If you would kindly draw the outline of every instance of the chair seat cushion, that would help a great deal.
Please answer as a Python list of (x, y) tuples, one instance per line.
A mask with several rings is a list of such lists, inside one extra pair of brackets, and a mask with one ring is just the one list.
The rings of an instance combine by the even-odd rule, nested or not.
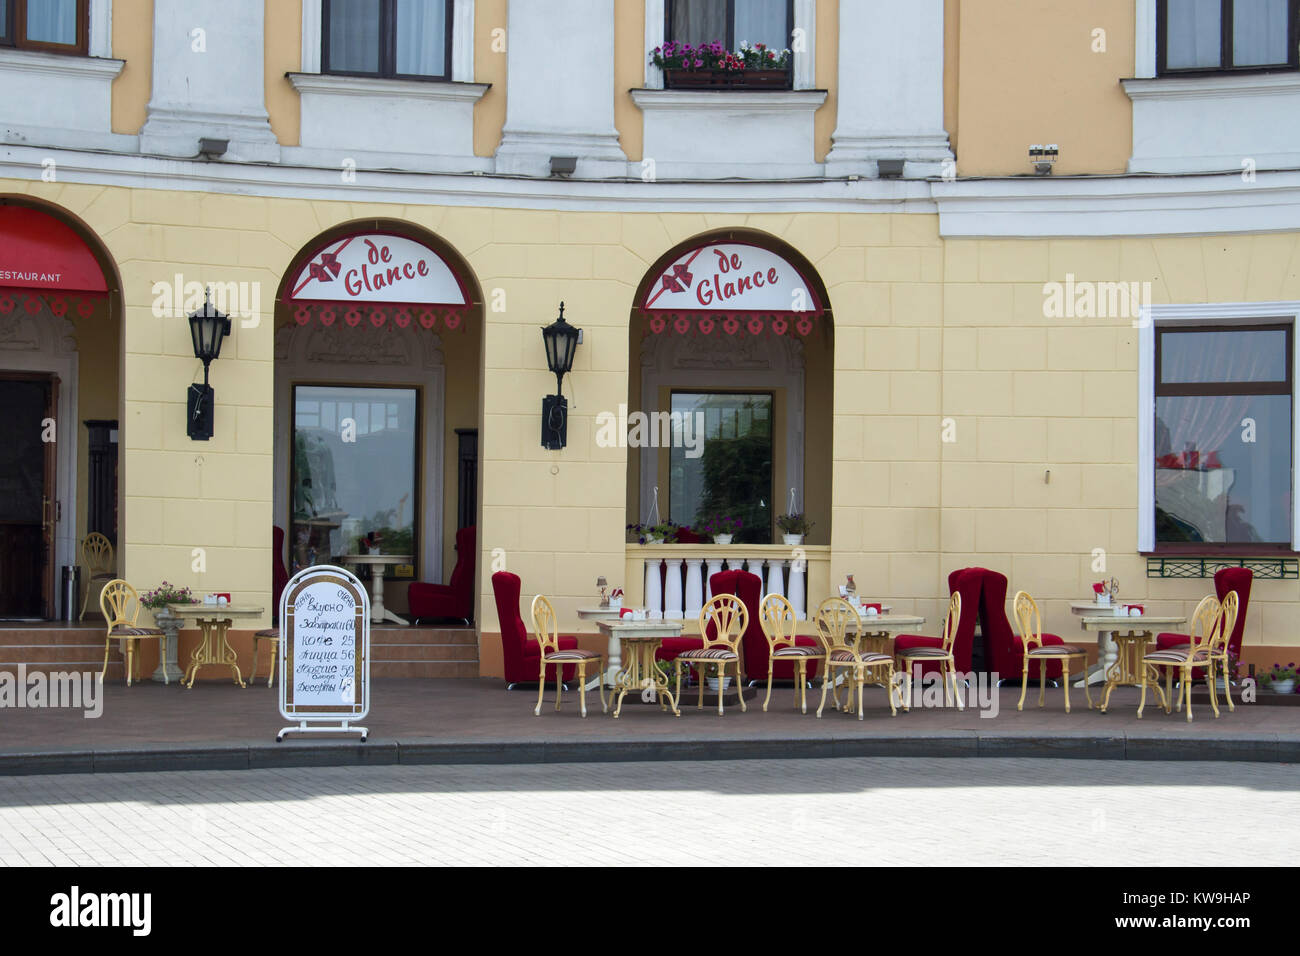
[(1084, 649), (1074, 645), (1066, 644), (1057, 644), (1055, 645), (1047, 645), (1031, 648), (1028, 655), (1032, 658), (1041, 657), (1062, 657), (1087, 653)]
[(111, 635), (120, 637), (133, 636), (165, 636), (165, 632), (158, 628), (133, 626), (119, 624), (112, 628)]
[[(1144, 656), (1143, 660), (1147, 662), (1173, 664), (1187, 663), (1188, 657), (1188, 648), (1170, 648), (1149, 653)], [(1206, 649), (1202, 648), (1196, 651), (1192, 659), (1196, 661), (1206, 661), (1208, 656)]]
[(702, 638), (698, 637), (668, 637), (663, 639), (656, 654), (660, 659), (670, 659), (686, 651), (702, 649), (703, 643)]
[(900, 634), (895, 637), (894, 646), (895, 652), (898, 653), (905, 649), (924, 648), (942, 648), (942, 638), (924, 635), (908, 634)]
[(737, 660), (738, 656), (736, 652), (724, 647), (710, 647), (706, 648), (698, 648), (686, 651), (678, 655), (677, 659), (682, 660)]
[(781, 647), (772, 652), (772, 659), (784, 658), (820, 657), (824, 656), (823, 648), (811, 646), (796, 646), (794, 647)]
[(896, 649), (896, 657), (908, 659), (945, 659), (951, 655), (941, 647), (916, 646), (900, 650)]
[(836, 650), (831, 653), (830, 661), (839, 662), (871, 664), (891, 662), (892, 658), (886, 654), (871, 652), (866, 652), (856, 655), (852, 652), (847, 650)]
[[(540, 647), (536, 640), (530, 637), (524, 645), (523, 651), (525, 657), (540, 657), (541, 651)], [(559, 651), (575, 650), (578, 646), (577, 638), (572, 636), (560, 636), (558, 640)]]
[(254, 633), (257, 638), (266, 638), (276, 640), (280, 640), (280, 629), (277, 627), (273, 627), (260, 630)]
[(550, 653), (545, 656), (546, 662), (560, 662), (593, 659), (599, 658), (601, 655), (595, 652), (579, 649), (561, 649), (561, 650)]

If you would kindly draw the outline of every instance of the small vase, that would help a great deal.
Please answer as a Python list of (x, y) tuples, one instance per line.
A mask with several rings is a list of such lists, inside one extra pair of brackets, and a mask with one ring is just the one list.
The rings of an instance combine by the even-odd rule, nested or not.
[[(718, 690), (718, 677), (708, 677), (707, 680), (709, 690), (716, 693)], [(732, 680), (732, 676), (727, 676), (723, 678), (722, 689), (724, 693), (729, 690)]]
[(664, 541), (662, 538), (646, 535), (645, 545), (648, 546), (660, 544)]
[(1275, 681), (1270, 684), (1273, 693), (1286, 695), (1294, 693), (1296, 681), (1294, 679), (1282, 681)]
[(787, 546), (797, 546), (802, 544), (804, 540), (804, 534), (795, 534), (785, 533), (782, 535), (783, 543)]
[(1096, 594), (1096, 604), (1106, 606), (1111, 604), (1111, 598), (1109, 594)]
[(720, 545), (728, 545), (732, 543), (733, 539), (733, 534), (718, 534), (713, 536), (713, 543)]

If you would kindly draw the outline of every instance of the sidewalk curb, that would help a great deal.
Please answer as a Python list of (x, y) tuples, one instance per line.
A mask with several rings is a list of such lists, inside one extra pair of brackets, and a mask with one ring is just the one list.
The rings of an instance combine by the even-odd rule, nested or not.
[(0, 752), (0, 776), (87, 773), (270, 769), (337, 766), (490, 764), (499, 765), (651, 761), (892, 757), (921, 758), (952, 757), (1172, 761), (1237, 761), (1271, 763), (1300, 763), (1300, 736), (1265, 734), (1230, 737), (1187, 738), (1163, 735), (1093, 735), (989, 734), (955, 732), (940, 734), (702, 739), (667, 738), (620, 741), (573, 741), (465, 740), (428, 738), (309, 741), (287, 740), (282, 743), (159, 744), (133, 748)]

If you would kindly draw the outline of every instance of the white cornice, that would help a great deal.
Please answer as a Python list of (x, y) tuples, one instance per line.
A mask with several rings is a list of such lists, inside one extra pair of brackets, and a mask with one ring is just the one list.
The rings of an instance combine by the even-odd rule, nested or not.
[(1132, 100), (1152, 98), (1162, 99), (1226, 97), (1300, 93), (1300, 72), (1279, 72), (1241, 75), (1221, 74), (1186, 76), (1169, 76), (1157, 78), (1133, 78), (1120, 80), (1124, 90)]
[(110, 79), (116, 78), (125, 65), (125, 60), (49, 53), (25, 50), (3, 49), (0, 53), (0, 70), (16, 69), (26, 73), (42, 73), (77, 77), (92, 76)]
[(286, 76), (294, 89), (301, 93), (327, 93), (331, 95), (372, 96), (377, 94), (401, 96), (406, 99), (419, 99), (456, 102), (477, 102), (489, 88), (489, 84), (377, 78), (313, 73), (301, 73), (289, 72)]
[(725, 91), (695, 90), (633, 89), (629, 91), (634, 103), (643, 110), (652, 109), (689, 110), (715, 112), (814, 112), (825, 102), (827, 90), (765, 91), (729, 90)]

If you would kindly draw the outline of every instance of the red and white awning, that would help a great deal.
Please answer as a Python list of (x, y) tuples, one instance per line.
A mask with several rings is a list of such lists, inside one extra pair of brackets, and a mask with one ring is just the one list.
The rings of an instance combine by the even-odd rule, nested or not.
[(67, 224), (53, 215), (32, 207), (0, 204), (0, 314), (7, 315), (18, 307), (33, 315), (44, 305), (60, 319), (71, 311), (84, 318), (92, 315), (97, 301), (103, 301), (108, 289), (102, 268), (85, 241)]
[(404, 329), (414, 321), (429, 330), (441, 322), (447, 329), (458, 329), (470, 304), (464, 283), (450, 265), (435, 251), (412, 239), (389, 233), (366, 233), (335, 240), (315, 252), (292, 279), (287, 297), (295, 321), (303, 326), (315, 319), (327, 327), (337, 322), (353, 327), (365, 324), (378, 328), (390, 322)]
[(658, 334), (670, 329), (682, 335), (695, 330), (707, 335), (719, 328), (731, 336), (743, 330), (756, 335), (764, 332), (810, 334), (825, 308), (810, 283), (797, 267), (774, 251), (744, 242), (730, 241), (702, 246), (683, 253), (661, 271), (647, 288), (639, 308), (647, 317), (650, 331)]

